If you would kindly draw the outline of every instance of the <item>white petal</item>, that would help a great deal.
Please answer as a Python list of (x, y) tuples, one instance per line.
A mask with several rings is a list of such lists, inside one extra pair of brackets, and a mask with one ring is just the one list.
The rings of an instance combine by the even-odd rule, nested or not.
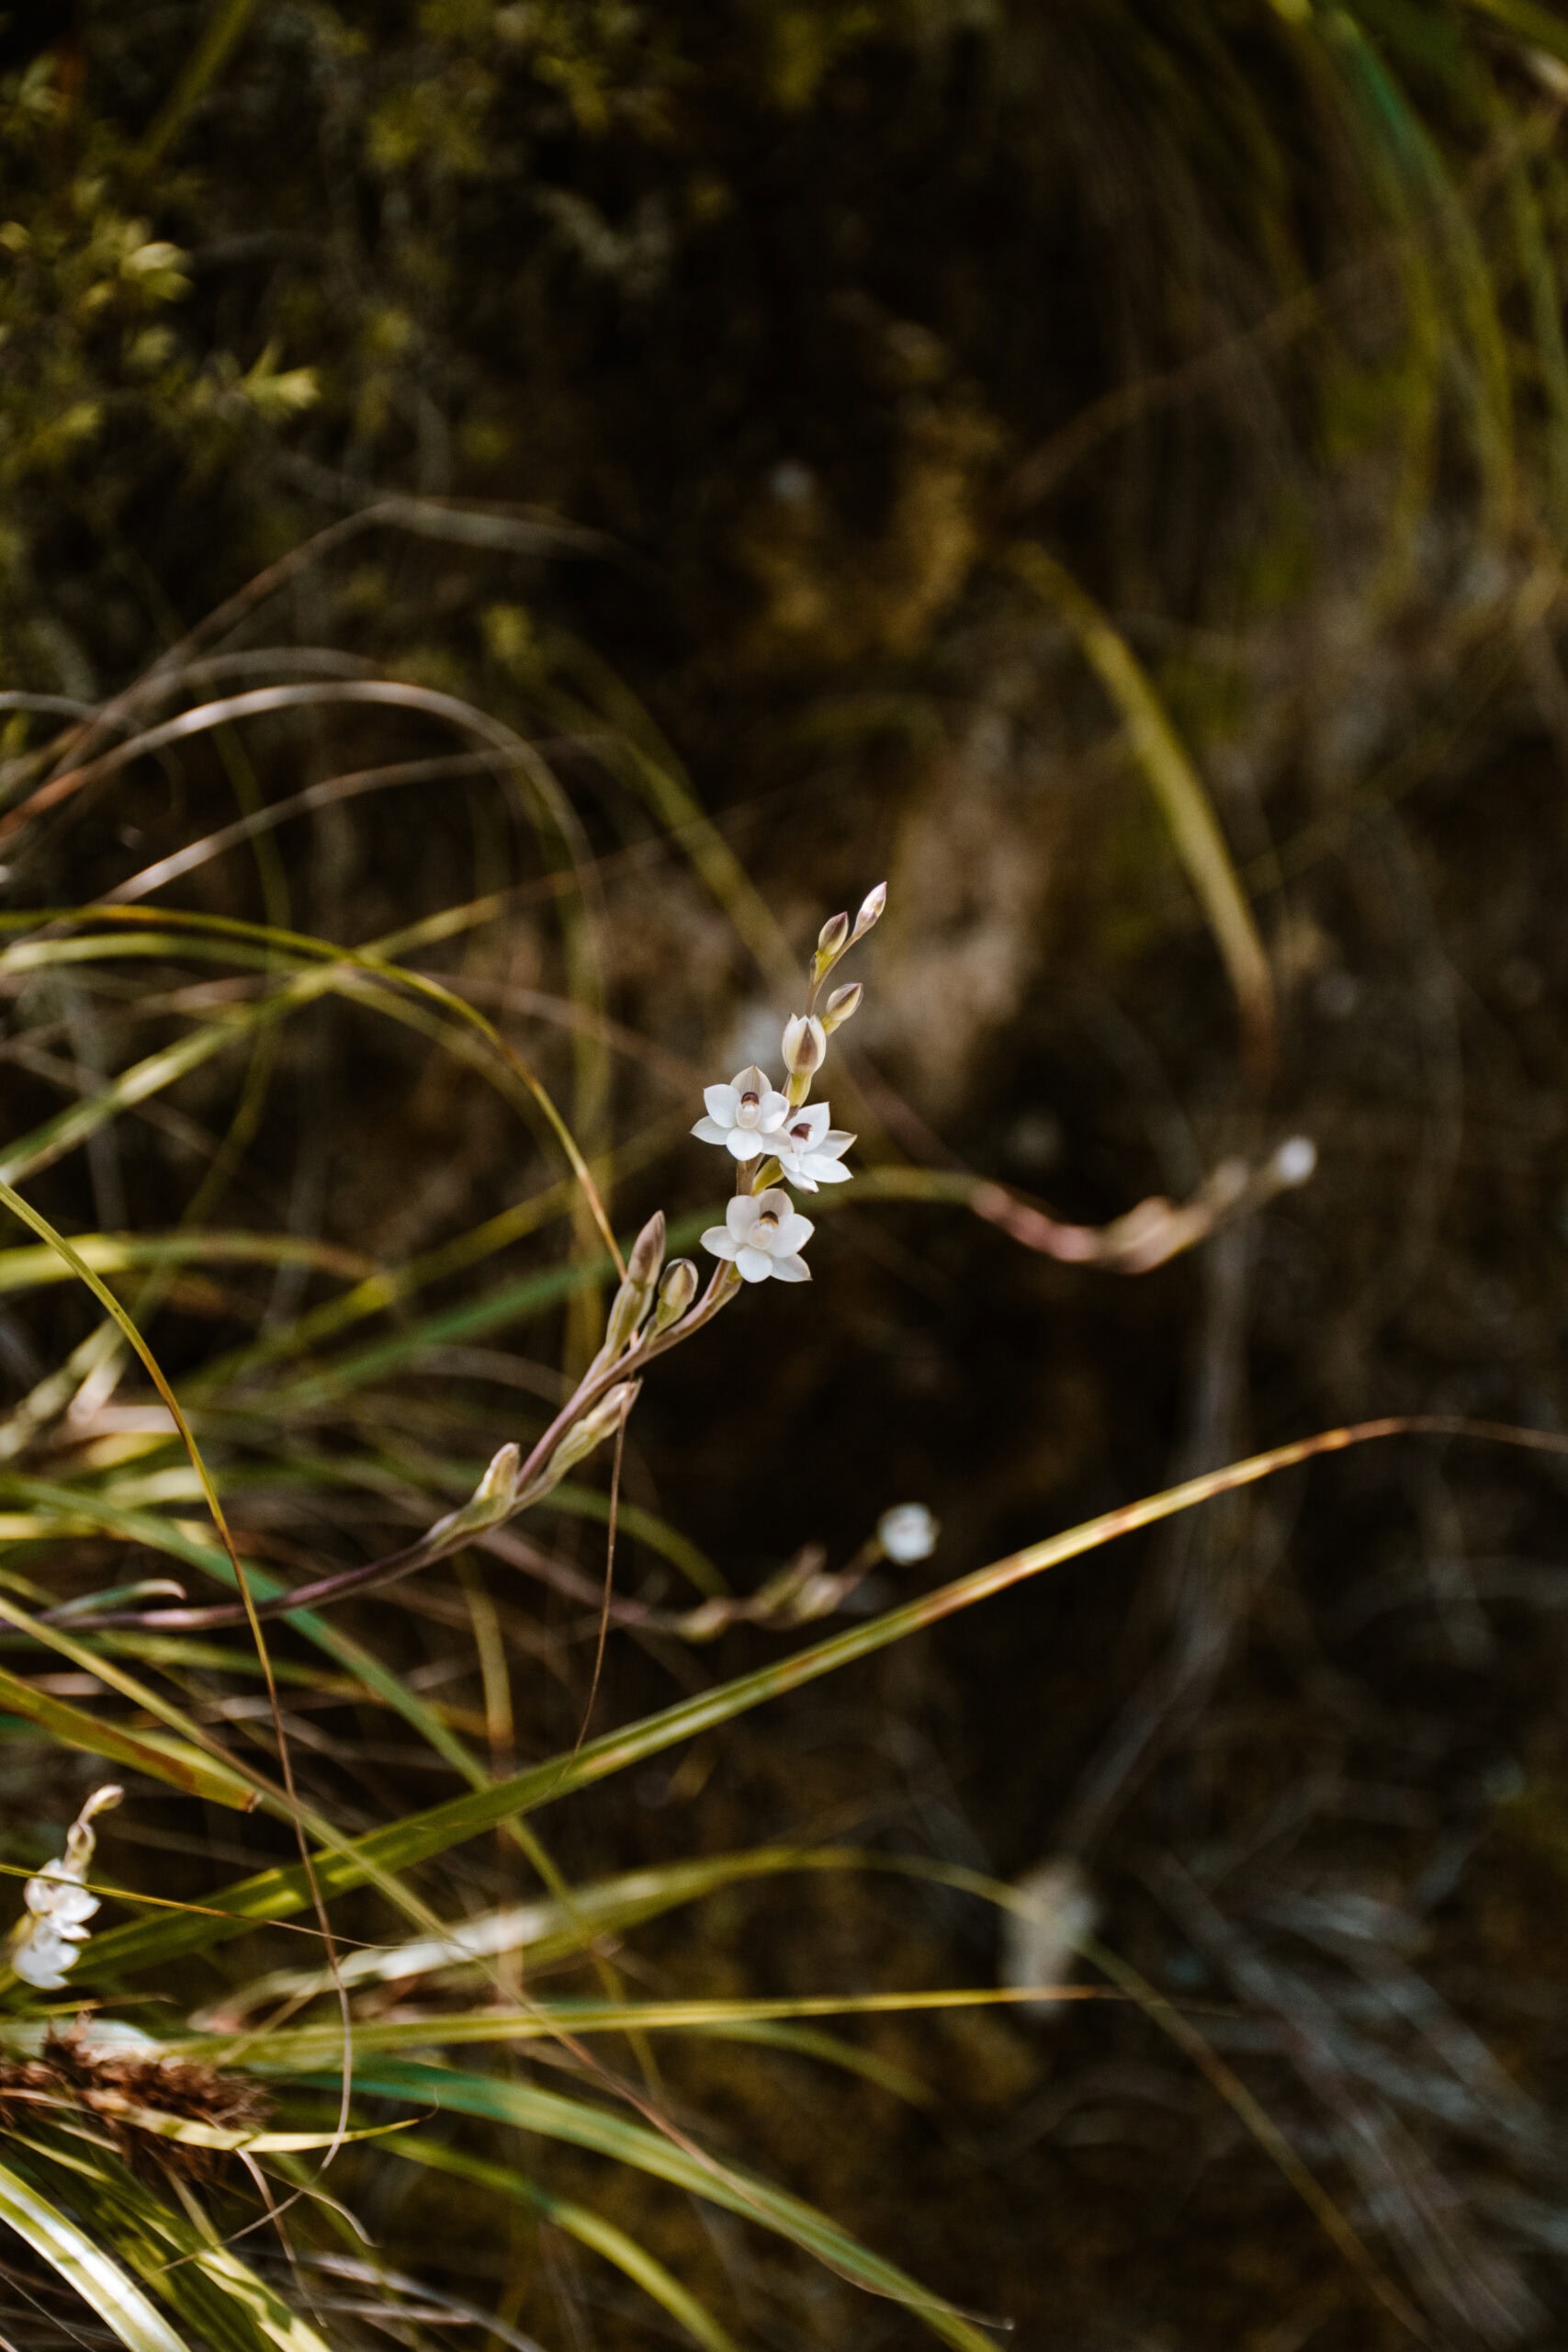
[(789, 1117), (791, 1108), (787, 1095), (770, 1090), (762, 1094), (759, 1124), (763, 1132), (772, 1133), (783, 1125)]
[(813, 1221), (794, 1210), (781, 1219), (773, 1244), (775, 1254), (786, 1255), (797, 1252), (804, 1248), (815, 1230)]
[(840, 1158), (857, 1140), (853, 1132), (830, 1129), (823, 1138), (818, 1148), (836, 1158)]
[(854, 1172), (843, 1166), (840, 1160), (819, 1152), (812, 1156), (810, 1164), (815, 1181), (808, 1189), (815, 1189), (817, 1182), (831, 1183), (852, 1180)]
[(701, 1238), (703, 1247), (716, 1257), (733, 1261), (739, 1246), (726, 1227), (714, 1227), (705, 1230)]
[(65, 1983), (63, 1970), (71, 1965), (76, 1956), (72, 1951), (40, 1935), (13, 1952), (9, 1962), (17, 1976), (37, 1989), (62, 1989)]
[(776, 1187), (772, 1187), (754, 1196), (755, 1205), (758, 1215), (770, 1214), (782, 1221), (791, 1214), (793, 1205), (787, 1193)]
[(792, 1136), (804, 1123), (809, 1132), (805, 1138), (795, 1138), (807, 1148), (816, 1148), (829, 1129), (830, 1115), (829, 1105), (824, 1102), (806, 1106), (793, 1114), (789, 1123)]
[(718, 1145), (727, 1145), (732, 1130), (715, 1117), (707, 1116), (695, 1123), (690, 1132), (695, 1137), (708, 1143)]
[(767, 1195), (758, 1196), (737, 1194), (727, 1204), (726, 1219), (728, 1230), (738, 1242), (746, 1241), (762, 1212), (762, 1204)]
[(732, 1082), (738, 1110), (740, 1097), (747, 1093), (753, 1093), (765, 1102), (771, 1092), (770, 1084), (763, 1071), (757, 1065), (752, 1065), (738, 1073)]
[(783, 1257), (775, 1257), (771, 1261), (772, 1271), (776, 1279), (790, 1283), (808, 1282), (812, 1279), (809, 1269), (803, 1259), (797, 1255), (787, 1255)]
[(803, 1158), (795, 1161), (784, 1160), (781, 1162), (785, 1175), (789, 1182), (798, 1188), (810, 1193), (817, 1189), (817, 1179), (807, 1171), (809, 1163)]
[(704, 1089), (705, 1104), (710, 1115), (726, 1127), (733, 1126), (738, 1114), (739, 1096), (738, 1085), (716, 1084)]
[(735, 1261), (743, 1279), (753, 1283), (766, 1280), (774, 1270), (774, 1261), (762, 1250), (750, 1246), (739, 1249)]
[(745, 1162), (758, 1158), (762, 1144), (757, 1131), (737, 1127), (728, 1132), (725, 1139), (730, 1152), (738, 1161)]

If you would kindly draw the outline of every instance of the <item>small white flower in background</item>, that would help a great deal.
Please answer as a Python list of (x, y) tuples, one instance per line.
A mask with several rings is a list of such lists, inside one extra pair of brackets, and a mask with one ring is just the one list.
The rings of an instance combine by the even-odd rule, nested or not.
[(812, 1222), (795, 1210), (785, 1192), (771, 1187), (758, 1195), (736, 1195), (727, 1205), (725, 1226), (707, 1228), (702, 1236), (703, 1246), (714, 1256), (734, 1262), (743, 1280), (756, 1283), (771, 1277), (793, 1283), (810, 1281), (809, 1271), (799, 1253), (815, 1230)]
[(707, 1115), (696, 1123), (691, 1133), (701, 1140), (725, 1146), (738, 1160), (746, 1161), (773, 1148), (770, 1140), (787, 1118), (790, 1107), (787, 1097), (772, 1087), (761, 1069), (753, 1065), (739, 1072), (730, 1083), (710, 1086), (704, 1091)]
[(1284, 1188), (1293, 1188), (1305, 1184), (1312, 1178), (1317, 1164), (1317, 1148), (1310, 1137), (1296, 1135), (1279, 1146), (1270, 1164), (1276, 1182)]
[(124, 1791), (108, 1783), (88, 1797), (67, 1836), (65, 1856), (49, 1863), (24, 1885), (24, 1916), (11, 1930), (7, 1960), (17, 1977), (40, 1990), (61, 1990), (90, 1932), (86, 1923), (100, 1908), (99, 1900), (83, 1885), (96, 1844), (91, 1823), (96, 1815), (120, 1803)]
[(1024, 2013), (1044, 2022), (1059, 2017), (1065, 2005), (1047, 1996), (1066, 1985), (1079, 1945), (1094, 1932), (1100, 1909), (1089, 1883), (1076, 1860), (1066, 1858), (1046, 1860), (1013, 1882), (1019, 1905), (1003, 1913), (1000, 1979), (1013, 1991), (1038, 1993), (1042, 1997), (1019, 2004)]
[(841, 1164), (843, 1154), (855, 1140), (853, 1133), (830, 1128), (829, 1105), (820, 1102), (792, 1113), (784, 1129), (771, 1140), (784, 1175), (794, 1186), (815, 1192), (819, 1184), (850, 1181), (853, 1172)]
[(940, 1535), (940, 1525), (926, 1505), (912, 1502), (895, 1506), (884, 1512), (877, 1524), (877, 1537), (886, 1556), (898, 1565), (911, 1565), (931, 1556)]

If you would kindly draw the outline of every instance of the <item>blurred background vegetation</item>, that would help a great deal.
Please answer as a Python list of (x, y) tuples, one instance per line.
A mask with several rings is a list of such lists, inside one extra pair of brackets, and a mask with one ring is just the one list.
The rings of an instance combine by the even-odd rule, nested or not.
[[(1568, 702), (1562, 540), (1568, 526), (1568, 12), (1551, 0), (80, 0), (0, 24), (0, 679), (6, 1179), (96, 1256), (189, 1408), (244, 1551), (286, 1583), (391, 1549), (462, 1498), (498, 1444), (537, 1429), (599, 1337), (602, 1245), (531, 1097), (427, 998), (309, 972), (320, 941), (428, 976), (490, 1021), (561, 1102), (624, 1234), (657, 1206), (701, 1226), (714, 1179), (686, 1134), (702, 1084), (764, 1056), (822, 916), (890, 880), (836, 1095), (866, 1174), (820, 1221), (812, 1289), (750, 1295), (649, 1377), (625, 1449), (615, 1619), (594, 1690), (608, 1478), (595, 1471), (510, 1539), (331, 1615), (340, 1649), (273, 1629), (299, 1793), (347, 1837), (561, 1753), (596, 1733), (786, 1657), (807, 1636), (767, 1623), (694, 1645), (674, 1622), (705, 1591), (751, 1595), (808, 1544), (842, 1568), (894, 1502), (928, 1503), (943, 1531), (929, 1566), (873, 1565), (863, 1611), (1257, 1448), (1372, 1413), (1444, 1413), (1561, 1431), (1568, 1283)], [(672, 2131), (787, 2186), (1005, 2341), (1100, 2348), (1549, 2345), (1568, 2318), (1564, 1470), (1551, 1458), (1423, 1438), (1366, 1448), (1138, 1535), (673, 1749), (547, 1815), (549, 1852), (490, 1827), (417, 1882), (444, 1919), (757, 1848), (853, 1849), (883, 1867), (753, 1875), (609, 1943), (527, 1982), (586, 1997), (783, 1998), (998, 1983), (1018, 1955), (963, 1873), (1024, 1885), (1123, 1973), (1116, 2000), (850, 2020), (832, 2041), (619, 2037), (606, 2060)], [(238, 2249), (332, 2343), (896, 2346), (931, 2339), (918, 2311), (716, 2207), (502, 2107), (421, 2127), (422, 2165), (356, 2143), (325, 2177), (374, 2241), (355, 2254), (314, 2201)], [(17, 1227), (0, 1254), (4, 1588), (33, 1607), (215, 1562), (198, 1489), (124, 1338)], [(69, 1660), (6, 1637), (34, 1689), (137, 1730), (158, 1692), (259, 1771), (279, 1769), (254, 1648), (93, 1634)], [(108, 1883), (183, 1903), (295, 1851), (288, 1827), (136, 1780), (99, 1835)], [(1039, 1210), (1096, 1228), (1303, 1133), (1318, 1175), (1137, 1278), (1053, 1257)], [(91, 1992), (162, 2037), (315, 1957), (279, 1927), (186, 1958), (106, 1938)], [(39, 1732), (35, 1712), (0, 1744), (0, 1851), (19, 1871), (45, 1860), (102, 1765)], [(17, 2238), (4, 2269), (8, 2342), (96, 2342), (96, 2320)], [(130, 2262), (130, 2223), (38, 2143), (29, 2177)], [(511, 2047), (464, 2063), (489, 2085), (604, 2085)], [(382, 1888), (333, 1907), (350, 1944), (403, 1932)], [(234, 2164), (203, 2194), (226, 2232), (261, 2210)], [(356, 2125), (441, 2104), (390, 2071)], [(196, 2190), (142, 2167), (128, 2190), (184, 2219)], [(231, 2314), (191, 2306), (186, 2340), (252, 2346)], [(143, 932), (72, 914), (109, 895), (146, 912)], [(82, 759), (156, 724), (160, 740), (84, 777)], [(331, 2128), (321, 2088), (284, 2119)]]

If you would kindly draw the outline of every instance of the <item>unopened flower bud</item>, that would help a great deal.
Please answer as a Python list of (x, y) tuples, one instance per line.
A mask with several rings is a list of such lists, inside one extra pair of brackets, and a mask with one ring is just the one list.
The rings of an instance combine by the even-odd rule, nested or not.
[(626, 1348), (642, 1322), (662, 1263), (665, 1243), (666, 1220), (661, 1210), (651, 1217), (638, 1234), (630, 1254), (626, 1273), (616, 1293), (607, 1320), (604, 1341), (594, 1362), (595, 1369), (608, 1364)]
[(856, 981), (834, 990), (828, 999), (821, 1018), (825, 1034), (831, 1035), (857, 1012), (863, 995), (863, 985)]
[(853, 941), (863, 937), (874, 927), (885, 910), (886, 899), (886, 883), (882, 881), (867, 894), (858, 912), (852, 935)]
[(637, 1238), (627, 1264), (627, 1280), (650, 1287), (656, 1281), (664, 1258), (666, 1222), (663, 1211), (657, 1211), (648, 1221)]
[(783, 1035), (783, 1056), (786, 1067), (794, 1077), (808, 1077), (820, 1068), (826, 1057), (826, 1034), (822, 1021), (814, 1015), (795, 1015), (787, 1022)]
[(430, 1535), (446, 1539), (455, 1534), (479, 1532), (505, 1522), (514, 1510), (517, 1476), (520, 1464), (520, 1450), (516, 1442), (508, 1442), (496, 1453), (467, 1504), (457, 1511), (436, 1522)]
[(836, 956), (847, 943), (850, 933), (850, 923), (847, 912), (839, 912), (824, 923), (818, 936), (818, 955), (825, 962)]
[(666, 1269), (659, 1291), (650, 1328), (656, 1334), (668, 1329), (683, 1316), (695, 1297), (700, 1280), (698, 1269), (690, 1259), (677, 1259)]
[(562, 1437), (544, 1472), (541, 1481), (530, 1489), (530, 1500), (555, 1485), (566, 1471), (581, 1461), (623, 1424), (636, 1400), (641, 1383), (630, 1382), (616, 1385)]

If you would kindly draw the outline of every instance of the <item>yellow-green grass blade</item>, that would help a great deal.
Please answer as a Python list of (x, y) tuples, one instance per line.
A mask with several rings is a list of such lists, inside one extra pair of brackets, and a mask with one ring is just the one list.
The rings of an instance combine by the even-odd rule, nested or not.
[(130, 2352), (187, 2352), (187, 2347), (135, 2283), (104, 2250), (33, 2184), (6, 2165), (0, 2163), (0, 2218), (73, 2289)]
[[(919, 2014), (1055, 2001), (1069, 2004), (1102, 1998), (1094, 1988), (1075, 1987), (959, 1987), (902, 1993), (641, 2001), (632, 1999), (536, 2001), (525, 2007), (431, 2012), (418, 2016), (358, 2020), (355, 2029), (355, 2056), (420, 2051), (434, 2046), (508, 2045), (571, 2035), (657, 2030), (723, 2035), (728, 2032), (821, 2018)], [(213, 2038), (209, 2035), (177, 2038), (164, 2045), (174, 2055), (203, 2058), (220, 2066), (313, 2075), (334, 2060), (341, 2047), (341, 2030), (330, 2023)]]
[(58, 2188), (119, 2256), (211, 2352), (332, 2352), (318, 2332), (282, 2301), (232, 2248), (145, 2188), (107, 2146), (75, 2144), (62, 2131), (29, 2133), (18, 2143), (28, 2172), (51, 2188)]
[(633, 2237), (603, 2216), (573, 2201), (555, 2196), (519, 2172), (434, 2142), (405, 2137), (396, 2143), (395, 2153), (405, 2159), (458, 2177), (525, 2204), (619, 2269), (667, 2312), (707, 2352), (739, 2352), (734, 2339), (674, 2276)]
[(313, 2152), (354, 2143), (388, 2139), (411, 2127), (397, 2123), (342, 2131), (335, 2129), (294, 2131), (217, 2126), (153, 2108), (100, 2088), (94, 2095), (93, 2110), (147, 2136), (212, 2153), (244, 2153), (253, 2155), (293, 2154)]
[(1325, 47), (1337, 55), (1353, 101), (1364, 118), (1371, 137), (1391, 152), (1395, 168), (1441, 235), (1441, 252), (1450, 267), (1465, 344), (1454, 336), (1451, 318), (1443, 337), (1444, 359), (1450, 368), (1457, 356), (1469, 361), (1474, 445), (1493, 528), (1505, 529), (1510, 523), (1516, 488), (1512, 398), (1506, 344), (1497, 312), (1493, 281), (1472, 220), (1432, 137), (1387, 62), (1348, 8), (1336, 7), (1316, 18)]
[[(0, 1515), (0, 1538), (8, 1533), (96, 1532), (154, 1550), (200, 1569), (232, 1591), (236, 1582), (228, 1555), (185, 1525), (116, 1503), (111, 1498), (52, 1486), (47, 1482), (12, 1478), (1, 1489), (23, 1494), (49, 1507), (24, 1522)], [(458, 1737), (407, 1683), (359, 1643), (309, 1609), (287, 1611), (284, 1621), (336, 1662), (374, 1698), (400, 1714), (454, 1768), (487, 1781)], [(159, 1648), (169, 1638), (156, 1635), (92, 1634), (90, 1617), (75, 1624), (90, 1661), (100, 1655), (120, 1653), (158, 1664), (175, 1656)], [(254, 1597), (261, 1601), (277, 1598), (287, 1588), (269, 1572), (247, 1561), (245, 1574)]]
[(362, 2093), (473, 2116), (559, 2141), (633, 2166), (747, 2219), (799, 2245), (854, 2285), (903, 2305), (957, 2352), (996, 2352), (991, 2340), (943, 2300), (928, 2296), (909, 2275), (876, 2256), (812, 2206), (755, 2175), (740, 2171), (624, 2116), (531, 2086), (415, 2062), (378, 2060), (355, 2074)]
[[(188, 1264), (302, 1265), (353, 1281), (367, 1279), (370, 1263), (357, 1253), (301, 1237), (202, 1230), (163, 1236), (87, 1234), (72, 1237), (82, 1263), (101, 1275)], [(0, 1293), (30, 1290), (75, 1279), (74, 1271), (49, 1247), (22, 1247), (0, 1250)]]
[[(1478, 1435), (1555, 1452), (1568, 1451), (1568, 1438), (1439, 1418), (1405, 1416), (1343, 1427), (1271, 1449), (1098, 1517), (971, 1573), (901, 1607), (582, 1746), (580, 1749), (387, 1826), (317, 1861), (317, 1877), (324, 1894), (355, 1885), (379, 1870), (410, 1868), (516, 1815), (528, 1813), (805, 1685), (1065, 1562), (1215, 1498), (1327, 1453), (1408, 1432)], [(79, 1973), (118, 1972), (217, 1941), (255, 1921), (289, 1916), (307, 1900), (307, 1882), (299, 1866), (278, 1866), (234, 1884), (213, 1898), (213, 1910), (230, 1915), (231, 1928), (217, 1919), (137, 1923), (96, 1939)]]
[(1539, 0), (1467, 0), (1468, 6), (1506, 28), (1522, 41), (1568, 63), (1568, 26), (1555, 11), (1539, 4)]
[(1275, 1021), (1274, 989), (1266, 951), (1204, 785), (1140, 662), (1100, 606), (1061, 563), (1035, 543), (1022, 543), (1010, 551), (1013, 569), (1037, 596), (1067, 622), (1126, 727), (1129, 744), (1168, 825), (1173, 846), (1208, 922), (1232, 986), (1249, 1052), (1265, 1068), (1272, 1056)]
[[(337, 1984), (404, 1984), (515, 1952), (526, 1953), (532, 1969), (541, 1969), (677, 1908), (738, 1884), (794, 1872), (859, 1871), (901, 1877), (952, 1888), (1032, 1917), (1031, 1905), (1009, 1885), (957, 1866), (922, 1857), (846, 1848), (812, 1849), (778, 1846), (752, 1848), (635, 1871), (566, 1889), (541, 1873), (553, 1887), (552, 1896), (462, 1917), (438, 1935), (394, 1946), (365, 1946), (343, 1957), (337, 1976), (326, 1970), (277, 1970), (252, 1979), (221, 2005), (224, 2016), (241, 2016), (278, 2000), (299, 2004), (335, 1990)], [(209, 2035), (198, 2046), (214, 2047)]]
[(241, 1812), (254, 1809), (258, 1796), (241, 1773), (179, 1738), (154, 1733), (130, 1731), (110, 1724), (0, 1668), (0, 1709), (28, 1721), (61, 1743), (166, 1782), (186, 1792)]
[[(342, 992), (468, 1054), (492, 1083), (504, 1077), (503, 1093), (518, 1085), (552, 1130), (613, 1256), (615, 1246), (591, 1170), (574, 1136), (544, 1085), (482, 1013), (436, 979), (389, 961), (374, 945), (352, 950), (268, 926), (186, 916), (177, 925), (235, 940), (311, 965), (255, 1002), (231, 1010), (120, 1074), (109, 1086), (50, 1119), (0, 1159), (0, 1175), (9, 1180), (36, 1171), (86, 1140), (106, 1120), (164, 1089), (226, 1046), (327, 992)], [(141, 910), (93, 909), (92, 920), (134, 918)], [(436, 1009), (436, 1021), (406, 1001), (401, 990)], [(113, 952), (113, 937), (106, 934), (103, 953)], [(178, 920), (161, 914), (165, 932)]]

